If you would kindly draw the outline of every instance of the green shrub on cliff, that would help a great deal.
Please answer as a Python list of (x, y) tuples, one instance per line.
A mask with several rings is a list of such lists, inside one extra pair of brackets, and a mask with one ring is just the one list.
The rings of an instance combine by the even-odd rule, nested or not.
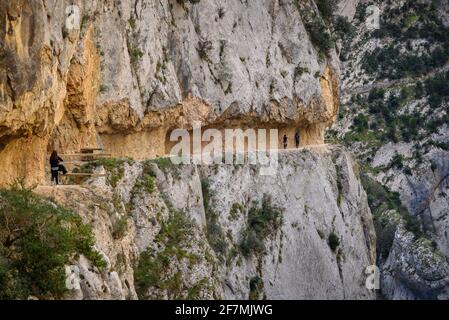
[(331, 50), (335, 46), (334, 40), (327, 27), (324, 23), (322, 19), (316, 17), (309, 21), (305, 22), (305, 26), (310, 37), (310, 39), (314, 46), (318, 48), (320, 52), (326, 55), (329, 55)]
[(205, 212), (206, 220), (206, 226), (205, 231), (207, 239), (209, 244), (216, 254), (219, 260), (223, 262), (228, 252), (228, 245), (225, 234), (219, 222), (219, 217), (217, 213), (213, 210), (211, 206), (210, 199), (212, 196), (208, 180), (202, 180), (201, 184), (203, 196), (203, 204)]
[(134, 63), (141, 59), (144, 55), (144, 54), (140, 49), (140, 48), (133, 46), (129, 46), (128, 48), (128, 52), (132, 63)]
[(272, 205), (269, 196), (264, 196), (260, 207), (255, 205), (249, 209), (248, 213), (247, 228), (242, 233), (242, 238), (240, 244), (240, 248), (244, 256), (248, 257), (254, 254), (261, 254), (265, 253), (264, 239), (274, 235), (282, 225), (282, 215), (280, 209)]
[(124, 237), (128, 229), (128, 226), (127, 217), (123, 217), (119, 219), (118, 219), (113, 226), (112, 234), (114, 239), (120, 239)]
[(331, 232), (328, 237), (328, 244), (330, 248), (333, 252), (336, 252), (337, 249), (340, 244), (340, 240), (338, 236), (333, 232)]
[(61, 298), (67, 291), (65, 283), (65, 266), (74, 261), (78, 255), (83, 254), (96, 266), (100, 268), (104, 267), (105, 263), (100, 254), (92, 249), (95, 241), (90, 227), (82, 223), (81, 218), (70, 211), (26, 189), (15, 188), (8, 190), (0, 190), (0, 299), (26, 299), (30, 296), (35, 296), (39, 298)]
[(336, 9), (336, 3), (332, 0), (319, 0), (315, 3), (317, 3), (317, 6), (323, 18), (324, 19), (329, 22), (332, 21), (333, 14)]
[(124, 163), (127, 162), (130, 164), (132, 160), (127, 159), (111, 158), (100, 158), (90, 162), (73, 171), (73, 172), (92, 173), (95, 168), (102, 166), (107, 172), (107, 180), (110, 185), (115, 188), (120, 180), (123, 178), (125, 172), (124, 169)]
[(168, 220), (162, 223), (160, 231), (155, 237), (155, 241), (162, 250), (158, 250), (152, 247), (141, 253), (140, 257), (134, 270), (134, 275), (136, 290), (140, 299), (147, 299), (162, 298), (166, 294), (169, 299), (195, 299), (198, 292), (208, 286), (207, 282), (201, 280), (190, 288), (186, 288), (181, 271), (178, 267), (183, 265), (183, 259), (189, 268), (193, 268), (200, 261), (200, 257), (191, 251), (190, 243), (194, 240), (194, 233), (195, 223), (183, 213), (173, 209)]
[[(362, 174), (361, 179), (363, 186), (367, 193), (369, 206), (373, 214), (373, 219), (377, 237), (377, 253), (380, 258), (386, 258), (388, 255), (392, 246), (398, 222), (402, 220), (407, 231), (412, 232), (416, 238), (426, 237), (421, 230), (420, 223), (415, 216), (411, 215), (401, 201), (398, 193), (389, 190), (378, 182), (366, 174)], [(397, 219), (392, 219), (395, 215)]]
[(265, 298), (264, 289), (264, 285), (263, 280), (260, 276), (256, 276), (252, 278), (251, 278), (249, 283), (250, 287), (249, 300), (261, 300)]

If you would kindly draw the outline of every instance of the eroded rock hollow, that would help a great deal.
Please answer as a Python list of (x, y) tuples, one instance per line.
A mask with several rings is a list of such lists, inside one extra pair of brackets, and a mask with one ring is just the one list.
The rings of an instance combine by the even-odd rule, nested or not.
[[(61, 153), (77, 152), (82, 147), (103, 147), (115, 156), (126, 156), (141, 159), (167, 154), (166, 143), (170, 131), (176, 128), (192, 128), (192, 121), (201, 121), (205, 127), (276, 128), (281, 135), (288, 133), (291, 139), (298, 128), (302, 134), (302, 144), (323, 144), (325, 130), (335, 119), (339, 104), (339, 67), (334, 48), (325, 54), (313, 44), (305, 26), (308, 15), (320, 13), (313, 1), (306, 1), (300, 6), (294, 1), (201, 1), (195, 4), (185, 1), (42, 1), (21, 0), (1, 2), (0, 10), (0, 69), (0, 165), (5, 169), (0, 178), (0, 186), (19, 178), (29, 183), (44, 183), (47, 157), (50, 150), (56, 149)], [(79, 27), (68, 24), (71, 14), (79, 15)], [(69, 9), (73, 4), (78, 10)]]

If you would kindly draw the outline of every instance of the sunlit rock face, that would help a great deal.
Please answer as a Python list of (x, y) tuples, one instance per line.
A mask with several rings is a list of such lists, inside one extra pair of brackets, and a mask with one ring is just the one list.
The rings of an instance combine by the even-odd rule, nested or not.
[[(268, 126), (292, 133), (297, 127), (304, 132), (304, 144), (323, 144), (325, 128), (333, 122), (339, 105), (339, 65), (334, 48), (324, 54), (313, 43), (303, 21), (313, 13), (320, 14), (314, 2), (276, 1), (203, 1), (193, 4), (188, 1), (74, 1), (52, 1), (10, 0), (0, 4), (0, 67), (2, 71), (0, 81), (0, 164), (7, 169), (0, 179), (0, 184), (6, 184), (17, 178), (24, 178), (30, 183), (43, 183), (46, 152), (54, 148), (66, 153), (78, 151), (82, 147), (105, 146), (113, 155), (146, 158), (167, 153), (165, 142), (170, 131), (179, 127), (190, 128), (195, 120), (202, 121), (204, 126), (226, 126), (230, 120), (234, 126), (258, 128)], [(71, 19), (78, 16), (80, 21), (79, 28)]]

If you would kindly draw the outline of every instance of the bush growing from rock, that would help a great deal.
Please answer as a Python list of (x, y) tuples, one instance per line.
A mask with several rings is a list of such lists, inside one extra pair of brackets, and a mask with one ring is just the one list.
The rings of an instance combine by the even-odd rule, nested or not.
[(35, 194), (30, 190), (15, 187), (9, 190), (0, 190), (0, 299), (26, 299), (31, 295), (42, 299), (61, 298), (68, 290), (65, 284), (65, 266), (75, 261), (78, 255), (82, 254), (88, 258), (94, 266), (101, 268), (107, 266), (100, 254), (93, 249), (95, 240), (90, 226), (83, 224), (80, 217), (68, 210), (46, 199)]
[(333, 232), (331, 232), (328, 237), (328, 244), (330, 248), (333, 252), (336, 252), (336, 250), (340, 244), (340, 240), (338, 236)]

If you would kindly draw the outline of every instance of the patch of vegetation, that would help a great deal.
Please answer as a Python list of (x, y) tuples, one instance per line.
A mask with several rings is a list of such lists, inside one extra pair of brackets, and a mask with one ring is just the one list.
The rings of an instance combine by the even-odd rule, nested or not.
[(102, 84), (99, 89), (100, 94), (101, 93), (104, 93), (108, 91), (108, 87), (107, 86)]
[(201, 39), (198, 43), (197, 51), (201, 59), (207, 61), (209, 60), (208, 53), (213, 49), (212, 42), (208, 40)]
[(373, 214), (373, 218), (378, 241), (377, 242), (377, 252), (382, 257), (386, 257), (390, 251), (397, 225), (390, 223), (390, 220), (386, 219), (384, 213), (389, 210), (396, 212), (402, 221), (403, 219), (406, 230), (412, 233), (418, 238), (423, 237), (420, 224), (416, 217), (411, 215), (402, 203), (399, 196), (399, 193), (390, 191), (379, 183), (366, 174), (362, 174), (361, 179), (363, 186), (367, 193), (369, 206)]
[(381, 146), (383, 141), (382, 139), (383, 135), (382, 132), (375, 131), (371, 131), (357, 132), (353, 132), (349, 133), (344, 136), (342, 142), (345, 145), (349, 146), (353, 143), (356, 142), (360, 142), (365, 143), (367, 148), (377, 148)]
[(264, 196), (260, 207), (256, 202), (249, 210), (248, 213), (247, 227), (242, 233), (242, 238), (240, 244), (240, 248), (242, 253), (245, 257), (249, 257), (254, 254), (257, 255), (265, 253), (265, 249), (264, 240), (269, 237), (275, 235), (282, 225), (282, 214), (280, 209), (271, 205), (271, 200), (268, 196)]
[(206, 288), (212, 289), (211, 284), (210, 286), (209, 279), (207, 278), (203, 278), (190, 288), (188, 288), (187, 299), (188, 300), (196, 300), (200, 298), (200, 294), (203, 289)]
[(412, 13), (407, 16), (406, 17), (403, 24), (405, 28), (408, 28), (415, 24), (419, 18), (419, 17), (416, 13)]
[(128, 21), (129, 24), (132, 30), (134, 30), (136, 26), (136, 21), (134, 17), (131, 17)]
[(303, 67), (299, 65), (295, 67), (294, 76), (295, 80), (296, 79), (300, 77), (305, 73), (309, 73), (310, 72), (308, 68)]
[(337, 188), (338, 192), (337, 201), (337, 205), (340, 206), (343, 198), (343, 186), (341, 176), (339, 172), (337, 172), (336, 176)]
[(128, 224), (127, 217), (122, 217), (116, 221), (113, 226), (112, 235), (114, 239), (119, 239), (123, 238), (126, 233), (126, 232), (128, 229)]
[(429, 145), (433, 146), (434, 147), (439, 148), (445, 151), (449, 151), (449, 142), (440, 142), (431, 140), (430, 142), (429, 140)]
[(390, 167), (393, 168), (402, 169), (404, 166), (403, 161), (404, 163), (404, 156), (396, 152), (392, 159), (390, 163)]
[[(182, 260), (186, 260), (190, 267), (198, 263), (200, 257), (194, 254), (188, 252), (187, 246), (194, 235), (195, 224), (183, 213), (179, 211), (171, 210), (169, 219), (163, 223), (159, 232), (155, 240), (163, 249), (158, 251), (150, 247), (140, 255), (134, 274), (136, 290), (140, 299), (153, 298), (162, 298), (164, 293), (168, 295), (169, 299), (184, 299), (189, 296), (192, 298), (205, 284), (203, 280), (199, 282), (192, 288), (185, 287), (181, 271), (176, 268), (180, 264)], [(148, 296), (149, 289), (155, 290), (153, 296)]]
[(226, 13), (224, 8), (222, 7), (221, 6), (218, 10), (218, 16), (221, 20), (224, 16), (225, 14)]
[[(121, 211), (121, 210), (123, 207), (123, 203), (120, 195), (116, 192), (114, 192), (112, 198), (112, 204), (115, 209), (116, 210)], [(110, 212), (111, 215), (114, 212)]]
[[(374, 222), (376, 234), (377, 241), (376, 242), (376, 250), (378, 258), (383, 260), (387, 259), (394, 241), (395, 235), (397, 228), (398, 221), (403, 218), (395, 211), (385, 211), (387, 212), (377, 213), (374, 218)], [(396, 219), (394, 219), (394, 215), (397, 215)]]
[(316, 3), (321, 15), (326, 21), (330, 22), (332, 21), (333, 13), (334, 13), (336, 9), (336, 5), (335, 1), (331, 0), (317, 0)]
[(325, 21), (330, 22), (332, 19), (332, 14), (331, 9), (333, 5), (332, 1), (328, 0), (318, 0), (317, 4), (321, 14), (321, 16), (317, 15), (311, 8), (303, 8), (304, 3), (299, 0), (295, 0), (294, 3), (298, 10), (304, 22), (305, 27), (309, 35), (310, 39), (312, 43), (319, 51), (321, 55), (329, 55), (331, 50), (335, 44), (334, 40), (327, 25), (326, 25)]
[(265, 294), (264, 293), (264, 285), (263, 280), (261, 277), (257, 276), (252, 278), (251, 277), (249, 285), (250, 287), (249, 300), (260, 300), (264, 299)]
[(419, 223), (410, 215), (408, 211), (402, 203), (399, 196), (399, 193), (390, 191), (384, 186), (379, 183), (367, 175), (362, 173), (361, 177), (364, 188), (367, 192), (368, 198), (368, 202), (374, 214), (381, 211), (390, 210), (395, 210), (407, 221), (406, 226), (407, 230), (417, 235), (421, 234)]
[(229, 215), (230, 215), (231, 220), (234, 220), (232, 221), (238, 220), (240, 214), (244, 213), (244, 209), (243, 205), (242, 205), (238, 203), (234, 203), (231, 208)]
[(206, 233), (207, 239), (209, 244), (216, 254), (219, 260), (223, 262), (228, 252), (228, 243), (226, 240), (226, 236), (219, 222), (219, 218), (217, 213), (212, 210), (210, 203), (211, 193), (208, 181), (206, 180), (202, 180), (201, 185), (202, 183), (203, 202), (206, 218)]
[(344, 39), (351, 38), (355, 32), (355, 27), (350, 23), (346, 17), (338, 16), (337, 17), (334, 23), (334, 27), (335, 31), (340, 38)]
[(421, 54), (413, 53), (402, 54), (400, 49), (392, 45), (386, 48), (378, 48), (364, 58), (362, 66), (368, 73), (377, 74), (378, 79), (400, 79), (406, 77), (410, 77), (421, 76), (448, 62), (449, 60), (449, 54), (446, 49), (436, 50), (430, 53)]
[(355, 115), (351, 128), (351, 131), (344, 135), (342, 142), (346, 145), (350, 145), (355, 142), (362, 142), (366, 144), (364, 149), (371, 149), (370, 152), (374, 152), (379, 147), (389, 142), (396, 143), (400, 141), (408, 142), (421, 140), (422, 136), (438, 132), (441, 127), (449, 122), (449, 114), (443, 112), (439, 115), (434, 117), (429, 117), (418, 110), (408, 110), (404, 107), (410, 104), (410, 101), (420, 99), (425, 96), (428, 96), (430, 105), (433, 111), (444, 103), (449, 101), (449, 93), (444, 84), (449, 78), (449, 74), (446, 75), (442, 74), (426, 81), (425, 85), (418, 81), (415, 85), (404, 86), (390, 91), (388, 97), (383, 89), (372, 89), (370, 93), (365, 97), (359, 95), (352, 97), (351, 104), (357, 105), (357, 110), (362, 110)]
[(210, 210), (206, 210), (206, 233), (208, 242), (211, 247), (217, 255), (221, 262), (227, 254), (228, 248), (228, 244), (226, 240), (226, 237), (219, 223), (218, 214)]
[(264, 254), (266, 249), (265, 247), (264, 240), (257, 236), (257, 235), (254, 231), (247, 229), (245, 229), (242, 233), (242, 239), (240, 243), (239, 244), (240, 250), (245, 257), (249, 257), (254, 254), (256, 255), (263, 254)]
[(449, 70), (445, 73), (440, 74), (425, 81), (425, 91), (429, 96), (429, 100), (430, 106), (434, 109), (438, 107), (444, 102), (449, 102), (449, 86), (447, 85), (449, 82)]
[(80, 30), (84, 30), (82, 29), (90, 22), (91, 18), (89, 15), (83, 15), (80, 22)]
[(328, 244), (330, 248), (333, 252), (336, 252), (337, 249), (340, 244), (340, 240), (338, 236), (333, 232), (331, 232), (328, 237)]
[(72, 212), (46, 199), (36, 195), (30, 190), (16, 186), (8, 190), (0, 189), (0, 299), (26, 299), (30, 296), (35, 296), (42, 299), (62, 298), (68, 290), (65, 284), (65, 266), (74, 262), (81, 253), (85, 256), (98, 268), (104, 268), (106, 264), (101, 255), (93, 249), (95, 240), (90, 226), (83, 224), (81, 218)]
[(368, 120), (369, 121), (367, 116), (361, 113), (355, 117), (353, 121), (352, 128), (355, 132), (360, 133), (364, 132), (369, 128), (368, 124)]
[(92, 173), (95, 168), (102, 166), (108, 173), (107, 180), (110, 185), (115, 188), (118, 182), (123, 178), (124, 174), (124, 170), (123, 163), (131, 161), (129, 160), (114, 158), (100, 158), (90, 162), (73, 171), (74, 172), (88, 173)]
[(94, 167), (103, 166), (108, 173), (107, 180), (112, 187), (116, 187), (118, 182), (123, 178), (124, 174), (124, 169), (123, 165), (126, 160), (114, 158), (101, 158), (88, 164), (88, 167)]
[(156, 159), (148, 160), (151, 162), (155, 163), (161, 171), (172, 166), (172, 163), (170, 158), (168, 157), (157, 157)]
[(369, 93), (368, 98), (368, 102), (371, 103), (376, 101), (379, 100), (383, 101), (385, 97), (385, 90), (381, 88), (377, 89), (378, 88), (373, 88)]
[(356, 12), (354, 18), (360, 21), (364, 21), (366, 16), (368, 4), (364, 3), (359, 3), (356, 8)]
[(167, 79), (164, 72), (167, 68), (166, 64), (166, 60), (164, 59), (162, 64), (158, 59), (156, 66), (156, 74), (155, 76), (161, 83), (166, 84), (167, 80)]
[(95, 167), (101, 166), (106, 169), (105, 170), (109, 171), (113, 171), (121, 167), (125, 161), (126, 160), (114, 158), (101, 158), (97, 160), (90, 163), (89, 165)]
[(383, 15), (381, 25), (384, 26), (373, 34), (379, 38), (391, 37), (402, 41), (414, 39), (426, 39), (432, 42), (444, 42), (448, 40), (447, 28), (441, 20), (437, 11), (435, 4), (436, 1), (424, 2), (419, 2), (411, 0), (407, 0), (402, 3), (402, 7), (387, 8)]
[(233, 245), (231, 249), (229, 251), (228, 249), (228, 254), (226, 258), (226, 264), (228, 268), (230, 268), (235, 260), (235, 259), (239, 258), (240, 260), (240, 255), (239, 257), (240, 252), (238, 246)]
[(324, 23), (323, 20), (318, 17), (314, 17), (311, 21), (304, 23), (312, 42), (319, 50), (322, 54), (329, 55), (331, 50), (335, 44), (333, 39), (327, 27)]
[(131, 63), (135, 63), (142, 58), (144, 54), (140, 49), (140, 48), (134, 46), (129, 44), (128, 47), (128, 51), (131, 61)]
[(117, 254), (116, 261), (114, 268), (118, 273), (119, 275), (123, 275), (126, 270), (127, 264), (127, 260), (125, 254), (122, 252), (121, 252)]
[(267, 50), (265, 59), (265, 63), (267, 68), (271, 66), (270, 50)]
[[(378, 48), (365, 58), (363, 68), (372, 74), (376, 74), (378, 79), (397, 79), (409, 76), (420, 76), (440, 67), (449, 61), (449, 29), (442, 21), (438, 14), (436, 5), (431, 0), (427, 3), (417, 1), (409, 0), (401, 3), (400, 7), (387, 8), (382, 15), (381, 28), (373, 32), (373, 36), (381, 39), (386, 38), (391, 38), (395, 40), (393, 45), (382, 48)], [(411, 43), (417, 40), (422, 40), (433, 45), (422, 48), (413, 47)]]
[(137, 181), (135, 186), (137, 189), (138, 190), (142, 190), (150, 194), (152, 194), (156, 189), (156, 185), (155, 178), (153, 175), (146, 173), (144, 173), (142, 177)]
[[(143, 167), (142, 174), (136, 182), (135, 186), (133, 187), (135, 188), (137, 192), (139, 192), (143, 191), (148, 193), (151, 194), (155, 192), (157, 188), (157, 183), (155, 173), (154, 174), (152, 163), (156, 163), (157, 159), (155, 160), (148, 160), (143, 162)], [(163, 167), (163, 165), (160, 166)]]

